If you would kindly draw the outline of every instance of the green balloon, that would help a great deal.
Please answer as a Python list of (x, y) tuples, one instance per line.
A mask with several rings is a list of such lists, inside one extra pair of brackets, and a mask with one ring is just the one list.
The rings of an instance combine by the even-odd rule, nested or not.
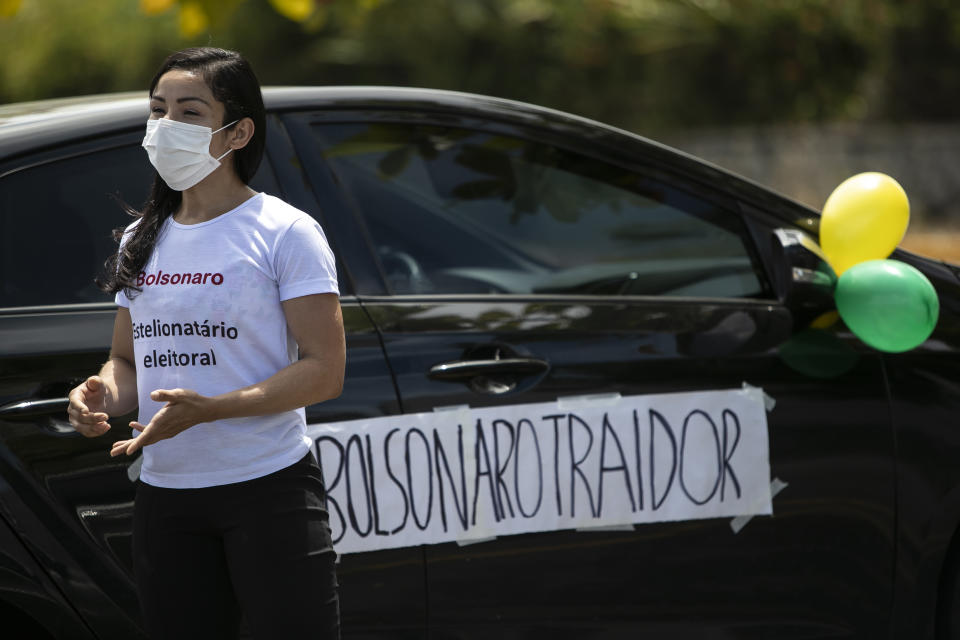
[(872, 260), (853, 265), (840, 276), (835, 291), (835, 299), (839, 313), (849, 329), (862, 341), (872, 347), (885, 352), (901, 352), (909, 350), (924, 342), (932, 332), (939, 316), (939, 303), (936, 291), (925, 275), (912, 266), (895, 260)]

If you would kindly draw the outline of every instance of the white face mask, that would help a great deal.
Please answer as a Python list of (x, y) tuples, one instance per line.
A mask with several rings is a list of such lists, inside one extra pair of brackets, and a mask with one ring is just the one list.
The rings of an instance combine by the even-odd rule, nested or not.
[(220, 160), (234, 149), (229, 150), (218, 158), (211, 157), (209, 150), (212, 135), (232, 125), (236, 120), (215, 131), (208, 127), (180, 122), (168, 119), (147, 120), (146, 131), (142, 144), (147, 153), (150, 161), (166, 184), (175, 191), (183, 191), (197, 184), (220, 166)]

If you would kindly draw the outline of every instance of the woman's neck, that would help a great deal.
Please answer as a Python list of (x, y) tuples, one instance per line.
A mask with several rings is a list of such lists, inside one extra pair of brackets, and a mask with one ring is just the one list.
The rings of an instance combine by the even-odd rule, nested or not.
[(242, 182), (236, 175), (225, 171), (221, 168), (211, 174), (200, 183), (183, 192), (180, 206), (173, 216), (174, 220), (181, 224), (196, 224), (208, 221), (235, 208), (256, 194), (254, 190)]

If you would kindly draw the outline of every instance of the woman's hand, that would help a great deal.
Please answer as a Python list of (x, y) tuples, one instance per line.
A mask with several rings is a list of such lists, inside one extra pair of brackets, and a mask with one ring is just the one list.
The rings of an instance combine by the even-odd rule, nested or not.
[(67, 411), (70, 423), (79, 432), (87, 437), (95, 437), (103, 434), (110, 429), (109, 416), (105, 411), (106, 405), (106, 388), (102, 379), (98, 376), (92, 376), (69, 392), (69, 403)]
[(154, 415), (149, 424), (143, 425), (137, 422), (130, 422), (130, 427), (140, 432), (135, 438), (115, 442), (110, 453), (111, 457), (123, 454), (131, 455), (141, 448), (164, 439), (168, 439), (197, 424), (213, 420), (211, 399), (192, 390), (181, 389), (161, 390), (151, 392), (151, 400), (168, 403)]

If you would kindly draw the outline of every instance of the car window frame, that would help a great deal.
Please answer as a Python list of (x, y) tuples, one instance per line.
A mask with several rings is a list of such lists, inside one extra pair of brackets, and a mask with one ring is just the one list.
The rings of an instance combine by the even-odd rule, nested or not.
[[(405, 300), (448, 298), (479, 299), (486, 300), (503, 297), (511, 299), (576, 299), (599, 300), (664, 299), (669, 296), (630, 294), (626, 295), (497, 293), (493, 294), (451, 293), (432, 294), (416, 293), (391, 293), (376, 255), (375, 245), (364, 218), (350, 201), (349, 190), (333, 177), (335, 173), (314, 142), (312, 127), (318, 124), (389, 124), (452, 127), (505, 135), (548, 145), (629, 171), (642, 172), (646, 177), (666, 183), (719, 208), (739, 220), (740, 230), (737, 234), (742, 241), (761, 288), (760, 297), (745, 298), (674, 296), (670, 300), (777, 302), (777, 297), (769, 273), (769, 266), (757, 244), (757, 240), (737, 198), (703, 182), (683, 169), (683, 163), (698, 162), (677, 153), (677, 163), (664, 163), (664, 149), (651, 149), (652, 153), (644, 154), (644, 143), (623, 135), (623, 147), (598, 139), (592, 140), (572, 136), (572, 131), (561, 131), (532, 123), (517, 123), (499, 116), (482, 118), (478, 115), (416, 109), (321, 108), (290, 111), (284, 115), (284, 122), (311, 181), (323, 175), (322, 184), (314, 184), (314, 191), (322, 191), (330, 202), (327, 208), (338, 210), (341, 216), (351, 218), (354, 232), (360, 236), (368, 270), (374, 272), (379, 280), (375, 286), (356, 290), (359, 297), (386, 297)], [(716, 170), (716, 179), (725, 183), (725, 174)], [(624, 147), (629, 147), (633, 153), (624, 152)]]
[(338, 244), (335, 248), (349, 275), (355, 296), (388, 296), (385, 277), (376, 259), (374, 246), (364, 223), (355, 213), (329, 166), (311, 143), (313, 138), (310, 128), (310, 123), (304, 120), (304, 111), (300, 109), (278, 113), (286, 133), (286, 138), (291, 145), (302, 170), (302, 179), (322, 215), (322, 224), (327, 234)]
[(280, 197), (287, 203), (303, 211), (315, 219), (321, 226), (336, 259), (337, 277), (341, 301), (355, 296), (357, 278), (345, 258), (349, 249), (344, 247), (347, 236), (342, 233), (336, 233), (336, 217), (313, 188), (302, 160), (293, 142), (291, 131), (284, 121), (284, 110), (273, 110), (266, 113), (266, 140), (263, 161), (268, 163), (279, 191), (276, 195)]

